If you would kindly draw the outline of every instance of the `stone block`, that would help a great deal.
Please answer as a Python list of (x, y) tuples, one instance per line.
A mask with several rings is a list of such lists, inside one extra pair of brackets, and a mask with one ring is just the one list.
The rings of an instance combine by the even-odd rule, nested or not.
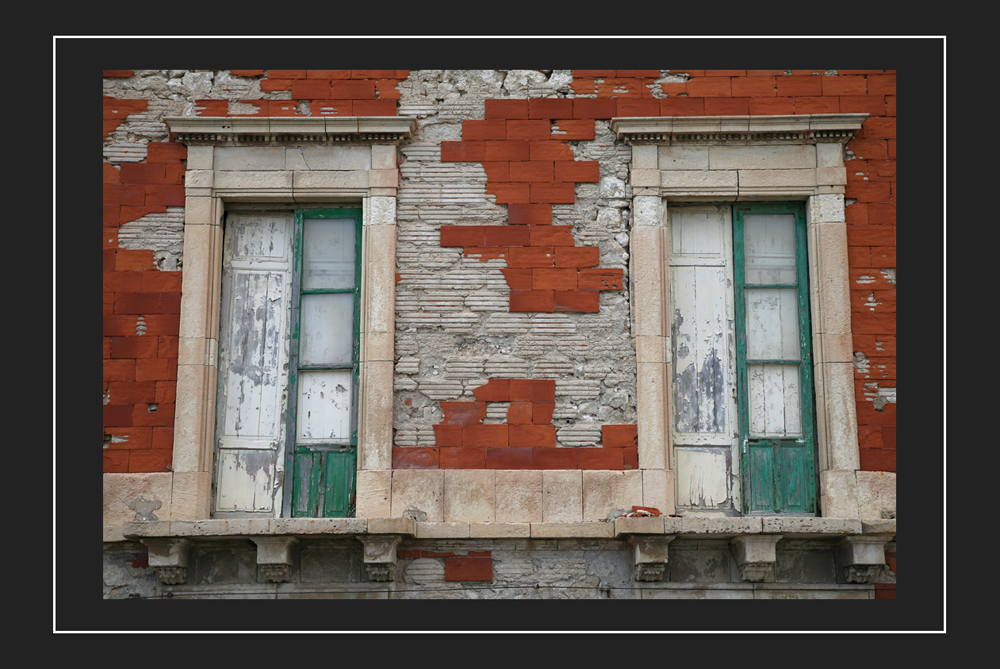
[(820, 471), (820, 503), (822, 516), (832, 518), (859, 518), (857, 487), (857, 483), (854, 469), (848, 471), (836, 470)]
[(160, 502), (159, 508), (153, 510), (150, 519), (169, 520), (171, 511), (172, 473), (103, 473), (103, 526), (119, 526), (136, 520), (137, 511), (128, 505), (140, 497), (151, 502)]
[(416, 539), (470, 538), (470, 522), (453, 521), (451, 522), (416, 522)]
[(846, 185), (847, 181), (846, 169), (843, 167), (825, 167), (816, 169), (816, 184), (821, 186), (826, 185), (836, 185), (841, 186)]
[(343, 534), (347, 535), (362, 534), (366, 533), (368, 529), (368, 520), (363, 518), (276, 518), (270, 520), (271, 533), (278, 535), (284, 534), (309, 535)]
[(532, 470), (497, 470), (496, 475), (496, 522), (524, 524), (543, 521), (544, 517), (543, 472)]
[(658, 166), (660, 171), (689, 170), (709, 170), (709, 147), (695, 147), (661, 146), (658, 149)]
[(664, 520), (662, 516), (657, 517), (619, 517), (614, 520), (615, 538), (625, 534), (664, 534)]
[[(293, 175), (288, 186), (295, 189), (331, 190), (363, 190), (369, 187), (368, 171), (295, 171), (286, 174)], [(260, 188), (277, 187), (263, 184), (254, 186)]]
[(671, 517), (664, 517), (665, 533), (670, 534), (684, 534), (730, 536), (759, 533), (762, 531), (762, 519), (758, 517), (714, 517), (710, 518), (688, 517), (675, 518)]
[(370, 226), (365, 228), (363, 234), (364, 242), (371, 251), (365, 253), (364, 279), (365, 303), (363, 308), (365, 317), (364, 332), (375, 332), (392, 333), (394, 328), (396, 234), (398, 229), (394, 226)]
[(870, 520), (895, 519), (896, 509), (896, 472), (878, 472), (856, 471), (859, 514), (862, 519)]
[(764, 517), (762, 531), (768, 534), (782, 534), (790, 538), (796, 535), (855, 535), (860, 533), (862, 528), (861, 521), (857, 519), (826, 517)]
[(665, 360), (665, 338), (661, 336), (636, 336), (634, 339), (636, 355), (636, 362), (641, 363), (663, 363)]
[(821, 332), (813, 336), (813, 352), (814, 366), (825, 363), (848, 363), (853, 364), (853, 336), (849, 333)]
[(178, 471), (173, 472), (171, 499), (172, 506), (170, 520), (189, 520), (206, 519), (210, 517), (211, 497), (212, 490), (211, 471)]
[(216, 225), (218, 221), (215, 215), (215, 198), (209, 197), (185, 197), (184, 225), (186, 230), (188, 226), (199, 225)]
[(668, 366), (660, 363), (641, 363), (636, 363), (638, 455), (639, 469), (664, 469), (667, 465), (667, 436), (669, 432), (668, 415), (667, 378)]
[(630, 180), (633, 188), (654, 188), (660, 185), (660, 175), (658, 170), (654, 169), (635, 169), (633, 168), (630, 173)]
[(642, 506), (654, 508), (660, 511), (664, 515), (675, 514), (674, 493), (674, 471), (666, 469), (642, 469), (642, 483), (643, 501)]
[(664, 211), (662, 200), (659, 196), (635, 196), (633, 200), (632, 216), (633, 236), (640, 226), (651, 226), (658, 227), (663, 225)]
[(184, 337), (217, 338), (218, 307), (218, 290), (214, 287), (221, 281), (220, 266), (218, 260), (221, 256), (221, 230), (220, 226), (204, 225), (185, 226), (183, 254), (184, 252), (184, 270), (182, 276), (182, 290), (179, 325), (179, 336)]
[(815, 195), (809, 198), (807, 209), (807, 222), (811, 225), (826, 222), (842, 222), (846, 221), (844, 199), (843, 195), (831, 194), (825, 195)]
[(368, 173), (369, 179), (369, 186), (373, 188), (398, 188), (398, 171), (394, 168), (383, 170), (372, 170)]
[(288, 170), (303, 171), (329, 172), (333, 171), (362, 172), (373, 169), (371, 146), (345, 146), (310, 146), (287, 149), (286, 162)]
[(741, 192), (750, 189), (807, 189), (814, 188), (817, 184), (815, 169), (739, 169), (739, 185)]
[(357, 473), (356, 496), (356, 517), (374, 519), (391, 517), (391, 496), (392, 470), (369, 470), (360, 468)]
[(630, 243), (632, 255), (630, 259), (630, 286), (634, 307), (632, 315), (633, 334), (637, 337), (662, 337), (667, 335), (665, 323), (666, 297), (665, 287), (663, 231), (662, 227), (633, 227)]
[(831, 167), (844, 167), (844, 146), (838, 142), (822, 142), (815, 145), (816, 153), (816, 165), (818, 168)]
[(650, 144), (646, 145), (632, 145), (632, 163), (631, 165), (633, 170), (642, 169), (652, 169), (654, 170), (658, 168), (658, 146)]
[(359, 395), (364, 398), (361, 408), (361, 422), (358, 435), (361, 446), (359, 469), (378, 470), (391, 470), (392, 454), (392, 403), (393, 363), (389, 361), (369, 361), (360, 365)]
[(412, 518), (375, 518), (373, 517), (368, 519), (368, 534), (397, 534), (401, 535), (414, 536), (416, 532), (416, 521)]
[(814, 381), (816, 392), (817, 407), (822, 399), (822, 410), (817, 410), (817, 423), (822, 422), (817, 432), (821, 457), (835, 470), (856, 470), (860, 468), (860, 460), (858, 450), (857, 410), (854, 392), (854, 366), (850, 363), (825, 363), (815, 368)]
[(373, 145), (371, 148), (371, 168), (374, 170), (397, 170), (397, 149), (395, 145)]
[(495, 520), (496, 494), (495, 472), (487, 470), (467, 470), (449, 469), (444, 472), (444, 489), (443, 512), (445, 522), (482, 522)]
[(816, 168), (816, 153), (814, 145), (787, 145), (765, 146), (757, 145), (753, 146), (713, 146), (708, 148), (709, 158), (709, 170), (812, 170)]
[(173, 443), (172, 468), (173, 472), (197, 472), (210, 470), (211, 456), (211, 441), (214, 430), (214, 401), (218, 374), (215, 366), (193, 365), (178, 365), (177, 375)]
[(188, 170), (212, 170), (214, 166), (214, 154), (215, 148), (211, 146), (187, 146), (186, 166)]
[(396, 197), (376, 196), (374, 195), (364, 199), (363, 204), (364, 209), (363, 220), (364, 225), (396, 225)]
[(285, 156), (285, 147), (216, 147), (214, 158), (214, 171), (235, 171), (239, 172), (254, 171), (286, 171)]
[(614, 524), (607, 522), (543, 522), (531, 524), (531, 538), (614, 538)]
[(810, 225), (808, 235), (810, 247), (809, 256), (821, 260), (810, 265), (810, 291), (811, 305), (815, 323), (814, 328), (824, 332), (834, 332), (845, 333), (851, 331), (849, 265), (846, 224), (842, 222), (821, 222)]
[(630, 511), (632, 506), (642, 506), (641, 470), (620, 471), (586, 470), (582, 472), (583, 521), (598, 521), (607, 519), (613, 511)]
[(476, 539), (501, 538), (526, 538), (530, 537), (531, 523), (489, 522), (482, 523), (470, 523), (470, 538)]
[(548, 470), (542, 472), (543, 486), (543, 522), (578, 522), (583, 520), (582, 483), (582, 472), (578, 470)]
[(698, 170), (674, 170), (672, 171), (661, 171), (661, 188), (666, 195), (678, 196), (683, 195), (704, 195), (722, 197), (735, 196), (742, 184), (739, 182), (737, 170), (702, 171)]
[(423, 514), (422, 518), (428, 522), (443, 522), (444, 470), (394, 470), (393, 475), (393, 482), (391, 500), (391, 517), (403, 517), (404, 513)]

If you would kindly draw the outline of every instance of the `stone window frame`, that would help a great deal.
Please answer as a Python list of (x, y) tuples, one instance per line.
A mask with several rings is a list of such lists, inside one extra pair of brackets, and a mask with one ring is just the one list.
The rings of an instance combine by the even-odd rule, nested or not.
[[(362, 210), (361, 298), (358, 421), (358, 471), (391, 469), (394, 342), (396, 195), (398, 183), (397, 145), (416, 131), (416, 119), (406, 117), (267, 118), (177, 117), (164, 119), (176, 141), (186, 145), (184, 246), (171, 490), (170, 520), (201, 520), (211, 518), (215, 436), (223, 235), (222, 222), (227, 202), (306, 204), (360, 202)], [(336, 169), (336, 148), (347, 146), (369, 146), (372, 160), (368, 166)], [(333, 168), (311, 169), (303, 158), (306, 151), (332, 161)], [(359, 498), (365, 481), (358, 475)], [(286, 153), (291, 150), (302, 150), (299, 157)]]
[[(825, 517), (859, 518), (859, 449), (854, 383), (845, 204), (846, 169), (843, 146), (858, 133), (868, 114), (820, 114), (816, 115), (614, 118), (610, 124), (618, 139), (631, 145), (632, 227), (630, 270), (633, 329), (637, 358), (637, 400), (639, 469), (664, 471), (670, 507), (675, 501), (670, 395), (670, 325), (667, 282), (667, 217), (670, 203), (772, 201), (802, 201), (806, 202), (817, 448), (820, 514)], [(808, 147), (813, 151), (799, 151), (799, 163), (788, 164), (773, 147)]]

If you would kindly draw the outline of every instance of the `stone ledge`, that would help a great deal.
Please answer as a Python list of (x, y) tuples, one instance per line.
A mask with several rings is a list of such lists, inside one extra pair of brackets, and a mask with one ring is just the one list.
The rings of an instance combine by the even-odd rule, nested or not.
[(700, 536), (721, 539), (745, 535), (780, 534), (787, 538), (829, 538), (864, 535), (881, 535), (894, 540), (896, 532), (896, 519), (865, 521), (847, 518), (777, 517), (690, 518), (661, 516), (657, 517), (620, 517), (613, 521), (510, 523), (484, 522), (418, 522), (411, 518), (306, 518), (272, 519), (239, 518), (192, 521), (151, 521), (103, 526), (103, 541), (108, 542), (126, 541), (144, 538), (289, 536), (362, 535), (394, 534), (422, 538), (617, 538), (625, 535), (671, 535), (690, 538)]

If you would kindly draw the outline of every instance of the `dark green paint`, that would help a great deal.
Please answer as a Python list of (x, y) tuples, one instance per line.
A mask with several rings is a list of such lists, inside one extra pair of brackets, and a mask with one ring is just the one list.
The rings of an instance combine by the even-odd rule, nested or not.
[[(811, 368), (811, 342), (809, 320), (807, 247), (804, 202), (739, 204), (734, 206), (734, 262), (736, 291), (737, 367), (744, 513), (758, 515), (792, 514), (815, 515), (817, 485), (815, 467), (814, 401)], [(749, 438), (749, 364), (796, 364), (799, 369), (799, 377), (802, 437), (794, 439), (777, 439)], [(800, 360), (747, 360), (746, 288), (793, 288), (797, 290)], [(796, 284), (750, 284), (745, 281), (744, 219), (745, 214), (793, 214), (795, 218), (796, 260)]]
[[(292, 332), (290, 346), (290, 368), (289, 372), (286, 471), (292, 471), (291, 494), (285, 496), (284, 515), (294, 517), (349, 517), (353, 515), (357, 456), (357, 413), (360, 337), (360, 311), (362, 210), (354, 208), (299, 210), (295, 211), (295, 230), (292, 287)], [(341, 370), (352, 369), (351, 407), (352, 406), (350, 442), (300, 445), (295, 443), (297, 429), (297, 388), (299, 373), (308, 370)], [(353, 346), (352, 365), (298, 365), (301, 328), (301, 297), (307, 294), (354, 293)], [(355, 222), (355, 285), (353, 289), (302, 289), (304, 222), (305, 218), (353, 218)]]

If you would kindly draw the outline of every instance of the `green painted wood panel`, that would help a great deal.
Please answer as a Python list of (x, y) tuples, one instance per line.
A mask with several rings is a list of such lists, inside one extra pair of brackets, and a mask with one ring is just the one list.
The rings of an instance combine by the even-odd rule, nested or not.
[[(292, 517), (350, 517), (354, 511), (354, 492), (356, 477), (358, 364), (360, 347), (360, 267), (362, 214), (360, 209), (299, 210), (295, 215), (295, 241), (292, 312), (291, 363), (289, 393), (288, 441), (290, 445), (287, 462), (293, 474), (291, 501), (286, 510)], [(315, 312), (303, 309), (303, 299), (341, 300), (344, 295), (353, 296), (353, 315), (348, 307), (338, 307), (337, 316), (332, 318), (322, 310)], [(306, 377), (328, 381), (337, 392), (318, 388), (309, 406), (300, 406)], [(307, 220), (312, 222), (312, 238), (325, 245), (322, 254), (307, 254), (305, 224)], [(315, 222), (324, 219), (339, 219), (330, 234), (320, 234)], [(335, 355), (310, 354), (310, 341), (335, 350)], [(342, 336), (316, 331), (321, 327), (342, 329)], [(340, 222), (353, 218), (353, 235)], [(309, 422), (301, 422), (307, 410), (311, 412)], [(318, 415), (314, 412), (336, 412), (336, 416)], [(354, 247), (339, 249), (345, 243)], [(349, 271), (352, 258), (354, 269)], [(345, 356), (348, 347), (350, 359)]]
[[(811, 373), (811, 341), (809, 319), (807, 250), (804, 203), (756, 203), (735, 205), (733, 227), (736, 294), (737, 366), (744, 513), (816, 515), (817, 484), (815, 470), (814, 401)], [(783, 242), (775, 235), (773, 246), (758, 252), (751, 268), (747, 258), (746, 217), (755, 214), (772, 214), (794, 216), (794, 264), (790, 227)], [(778, 384), (774, 373), (769, 389), (758, 380), (751, 382), (751, 370), (779, 364), (785, 380)], [(748, 296), (754, 299), (772, 299), (783, 307), (748, 316)], [(798, 351), (789, 337), (797, 338)], [(771, 270), (761, 265), (771, 263)]]

